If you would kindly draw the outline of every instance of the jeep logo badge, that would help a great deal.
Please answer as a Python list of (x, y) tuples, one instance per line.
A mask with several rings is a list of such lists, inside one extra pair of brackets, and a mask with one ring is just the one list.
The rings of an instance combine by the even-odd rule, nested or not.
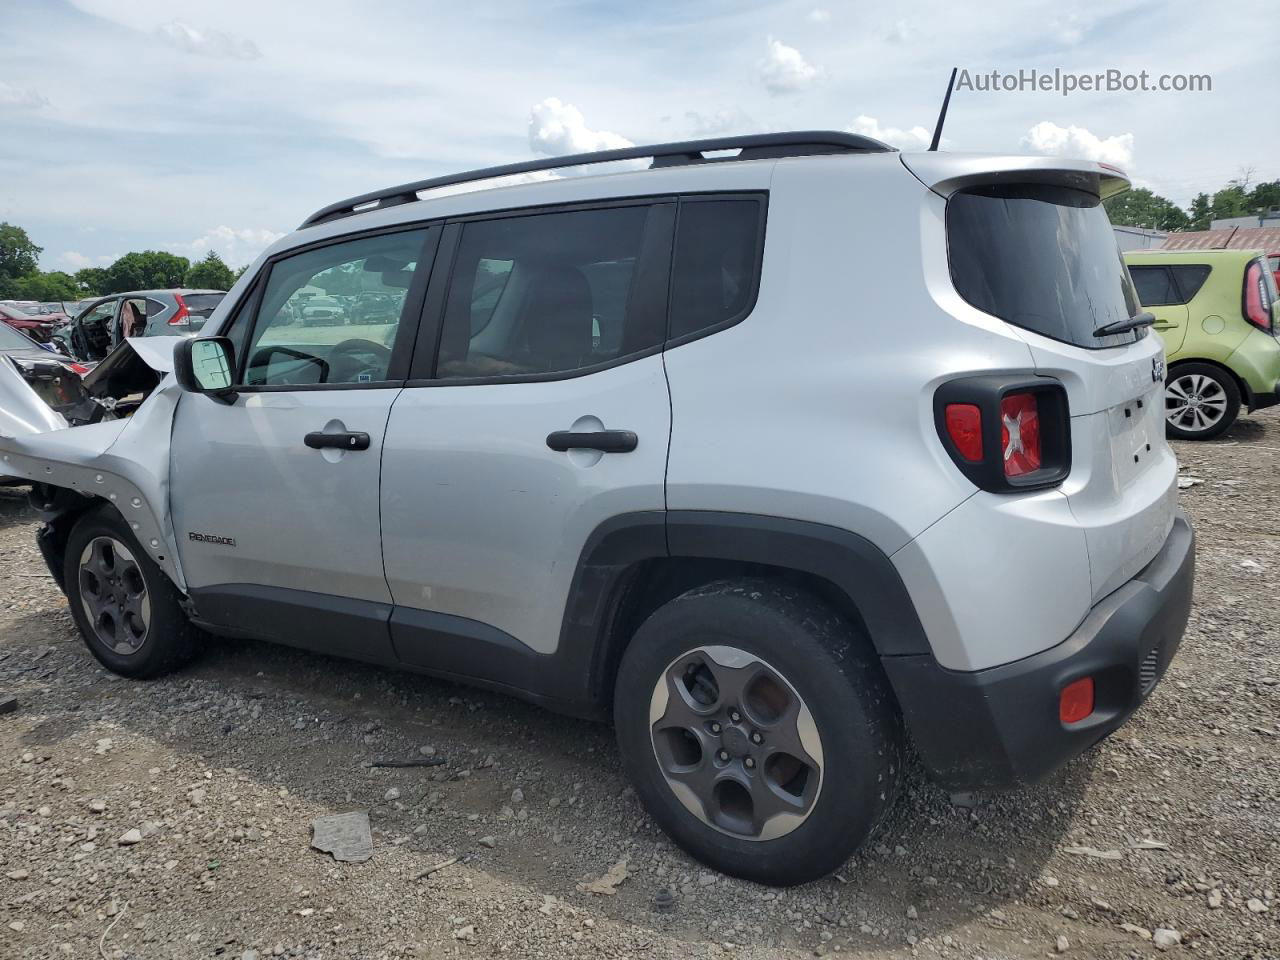
[(1164, 380), (1165, 376), (1166, 365), (1163, 356), (1159, 356), (1152, 359), (1152, 369), (1151, 374), (1153, 382), (1160, 382)]

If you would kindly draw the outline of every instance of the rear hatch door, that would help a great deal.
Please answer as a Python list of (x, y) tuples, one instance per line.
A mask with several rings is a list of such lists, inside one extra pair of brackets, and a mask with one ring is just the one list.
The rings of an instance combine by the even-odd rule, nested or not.
[(1083, 162), (1020, 158), (1025, 168), (1009, 157), (986, 164), (966, 157), (951, 170), (934, 154), (916, 167), (909, 156), (903, 161), (932, 188), (948, 198), (946, 218), (951, 277), (956, 290), (968, 303), (1011, 324), (1028, 344), (1038, 373), (1063, 382), (1071, 413), (1072, 469), (1061, 488), (1086, 536), (1094, 602), (1118, 588), (1151, 561), (1168, 535), (1176, 506), (1176, 462), (1163, 434), (1163, 343), (1146, 326), (1099, 335), (1100, 328), (1129, 320), (1142, 310), (1100, 199), (1124, 184), (1114, 171)]

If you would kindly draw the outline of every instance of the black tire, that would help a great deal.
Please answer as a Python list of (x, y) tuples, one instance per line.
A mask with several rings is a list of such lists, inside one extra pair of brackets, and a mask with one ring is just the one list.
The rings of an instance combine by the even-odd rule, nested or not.
[[(90, 652), (111, 672), (135, 679), (149, 679), (167, 674), (186, 664), (198, 653), (204, 634), (187, 619), (178, 590), (138, 543), (127, 523), (112, 506), (104, 505), (85, 513), (76, 523), (68, 538), (64, 563), (66, 593), (73, 618)], [(104, 605), (100, 600), (117, 588), (90, 570), (81, 568), (87, 550), (90, 555), (85, 567), (95, 564), (94, 545), (108, 540), (125, 550), (111, 550), (118, 576), (111, 578), (129, 598), (146, 597), (146, 621), (143, 629), (133, 630), (123, 615), (118, 617), (109, 609), (105, 611), (118, 640), (114, 649), (104, 638), (105, 630), (91, 618), (90, 610), (113, 606), (109, 599)], [(134, 632), (138, 635), (136, 648), (130, 653), (120, 650), (132, 643)], [(97, 581), (98, 598), (90, 592), (90, 581)], [(136, 589), (139, 583), (145, 588), (145, 595)]]
[[(1240, 411), (1241, 401), (1240, 390), (1233, 376), (1222, 368), (1206, 363), (1192, 362), (1176, 365), (1168, 371), (1166, 382), (1166, 430), (1169, 437), (1185, 440), (1209, 440), (1221, 435), (1237, 420)], [(1198, 401), (1194, 407), (1203, 406), (1204, 413), (1198, 412), (1186, 399), (1194, 394)], [(1219, 417), (1202, 427), (1207, 415)], [(1198, 388), (1193, 391), (1189, 386), (1194, 384)]]
[[(616, 679), (614, 718), (622, 762), (648, 812), (682, 848), (704, 863), (724, 873), (770, 885), (792, 885), (818, 879), (839, 868), (876, 828), (895, 799), (901, 774), (903, 743), (901, 717), (880, 665), (864, 636), (833, 609), (807, 593), (768, 580), (719, 581), (690, 591), (662, 606), (641, 625), (624, 653)], [(816, 794), (803, 820), (783, 835), (763, 840), (713, 827), (705, 804), (698, 815), (679, 800), (660, 764), (656, 742), (667, 734), (650, 731), (651, 702), (663, 702), (655, 687), (686, 667), (682, 658), (701, 648), (728, 646), (754, 657), (787, 683), (811, 716), (820, 741), (821, 769)], [(728, 726), (712, 724), (685, 738), (696, 740), (717, 729), (724, 734), (709, 740), (722, 778), (719, 749), (724, 747), (733, 764), (746, 764), (741, 736), (730, 744)], [(747, 705), (736, 713), (748, 728), (759, 711)], [(753, 770), (763, 773), (773, 762), (763, 754)], [(717, 689), (715, 710), (727, 710)], [(700, 763), (712, 759), (696, 745)], [(742, 766), (736, 772), (751, 777)]]

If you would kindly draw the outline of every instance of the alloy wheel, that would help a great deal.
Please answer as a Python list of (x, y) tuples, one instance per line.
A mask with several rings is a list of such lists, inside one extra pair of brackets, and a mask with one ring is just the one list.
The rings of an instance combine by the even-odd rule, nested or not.
[(649, 723), (653, 750), (664, 779), (682, 805), (705, 824), (739, 839), (762, 841), (782, 837), (799, 827), (814, 809), (823, 781), (823, 752), (814, 717), (796, 690), (777, 669), (753, 654), (731, 646), (705, 646), (690, 651), (668, 664), (651, 694)]
[(96, 638), (103, 646), (117, 654), (126, 656), (137, 653), (147, 639), (151, 616), (150, 599), (142, 570), (129, 548), (113, 537), (99, 535), (86, 544), (79, 561), (79, 585), (82, 604), (88, 622)]
[(1197, 373), (1180, 376), (1168, 382), (1166, 389), (1166, 416), (1169, 423), (1178, 429), (1189, 432), (1203, 432), (1211, 429), (1221, 421), (1228, 407), (1227, 395), (1221, 384), (1209, 376)]

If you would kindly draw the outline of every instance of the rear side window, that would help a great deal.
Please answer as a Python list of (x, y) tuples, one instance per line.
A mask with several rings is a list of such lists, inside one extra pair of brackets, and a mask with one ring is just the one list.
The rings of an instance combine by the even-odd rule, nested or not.
[(763, 203), (754, 197), (728, 199), (685, 199), (680, 204), (672, 278), (670, 317), (670, 336), (673, 340), (740, 320), (750, 312), (756, 296), (763, 231)]
[(1168, 268), (1161, 266), (1130, 266), (1130, 272), (1141, 304), (1148, 307), (1178, 304), (1181, 300), (1171, 272)]
[(950, 271), (956, 291), (971, 305), (1009, 323), (1064, 342), (1088, 348), (1101, 348), (1130, 343), (1145, 335), (1144, 328), (1097, 338), (1093, 331), (1109, 323), (1127, 320), (1138, 312), (1138, 300), (1104, 208), (1097, 196), (1075, 189), (1045, 185), (1003, 184), (958, 192), (948, 201), (946, 217)]
[(663, 255), (674, 213), (672, 203), (546, 213), (464, 222), (448, 287), (436, 375), (440, 378), (525, 378), (570, 373), (616, 361), (659, 346), (664, 337), (667, 263)]

